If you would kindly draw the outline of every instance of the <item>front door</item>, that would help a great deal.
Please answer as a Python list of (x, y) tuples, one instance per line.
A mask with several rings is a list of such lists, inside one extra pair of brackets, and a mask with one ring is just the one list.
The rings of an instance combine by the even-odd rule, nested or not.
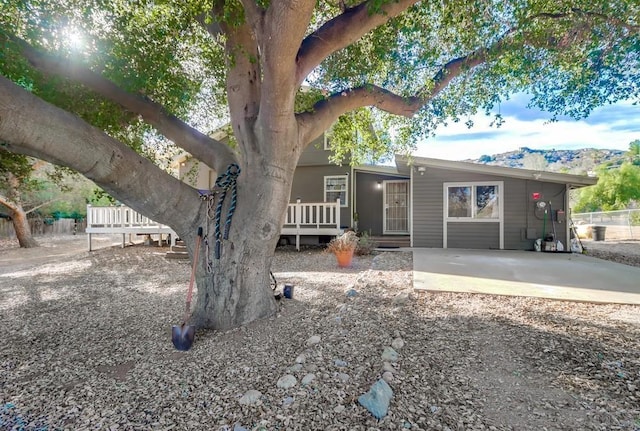
[(383, 222), (383, 234), (409, 234), (409, 182), (405, 180), (393, 180), (391, 181), (384, 181)]

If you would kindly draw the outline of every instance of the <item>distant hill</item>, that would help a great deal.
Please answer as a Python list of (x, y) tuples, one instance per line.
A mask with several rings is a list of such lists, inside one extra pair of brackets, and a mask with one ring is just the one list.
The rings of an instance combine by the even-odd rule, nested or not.
[(613, 166), (621, 164), (624, 158), (625, 151), (618, 150), (596, 149), (591, 148), (574, 150), (539, 150), (522, 147), (517, 150), (494, 155), (484, 155), (477, 159), (470, 159), (465, 161), (490, 165), (546, 171), (585, 175), (590, 171), (594, 170), (597, 166), (605, 163)]

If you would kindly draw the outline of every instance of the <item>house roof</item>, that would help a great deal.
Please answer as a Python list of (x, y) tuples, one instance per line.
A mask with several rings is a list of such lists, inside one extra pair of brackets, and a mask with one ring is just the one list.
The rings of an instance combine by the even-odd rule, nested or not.
[(427, 167), (437, 168), (458, 171), (473, 172), (482, 174), (524, 179), (554, 183), (567, 184), (575, 188), (593, 185), (597, 184), (598, 178), (596, 177), (542, 171), (489, 165), (468, 162), (454, 161), (430, 158), (412, 156), (408, 157), (396, 154), (395, 158), (397, 167), (399, 172), (409, 175), (412, 168)]
[(380, 174), (393, 176), (397, 176), (408, 177), (408, 173), (399, 173), (397, 166), (375, 165), (358, 165), (353, 168), (354, 171), (370, 173), (375, 174)]

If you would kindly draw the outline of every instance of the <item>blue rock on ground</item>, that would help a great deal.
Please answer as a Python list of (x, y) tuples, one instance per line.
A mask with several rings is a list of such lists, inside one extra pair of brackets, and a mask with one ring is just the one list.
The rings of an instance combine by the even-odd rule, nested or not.
[(358, 295), (358, 292), (354, 289), (350, 289), (346, 292), (346, 296), (350, 298)]
[(386, 416), (393, 393), (391, 387), (383, 380), (381, 379), (372, 385), (369, 391), (358, 398), (359, 403), (364, 407), (377, 419), (381, 419)]
[(386, 346), (388, 347), (385, 347), (383, 352), (382, 355), (382, 359), (386, 361), (396, 362), (399, 358), (399, 354), (391, 347)]

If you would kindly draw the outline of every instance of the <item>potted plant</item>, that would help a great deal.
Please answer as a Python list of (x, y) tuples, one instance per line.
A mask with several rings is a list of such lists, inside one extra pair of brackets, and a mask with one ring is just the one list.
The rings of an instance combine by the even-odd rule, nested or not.
[(330, 241), (327, 247), (327, 251), (333, 253), (336, 257), (338, 264), (338, 266), (342, 268), (350, 266), (352, 261), (353, 255), (358, 243), (358, 238), (355, 232), (351, 231), (348, 231), (340, 236)]

